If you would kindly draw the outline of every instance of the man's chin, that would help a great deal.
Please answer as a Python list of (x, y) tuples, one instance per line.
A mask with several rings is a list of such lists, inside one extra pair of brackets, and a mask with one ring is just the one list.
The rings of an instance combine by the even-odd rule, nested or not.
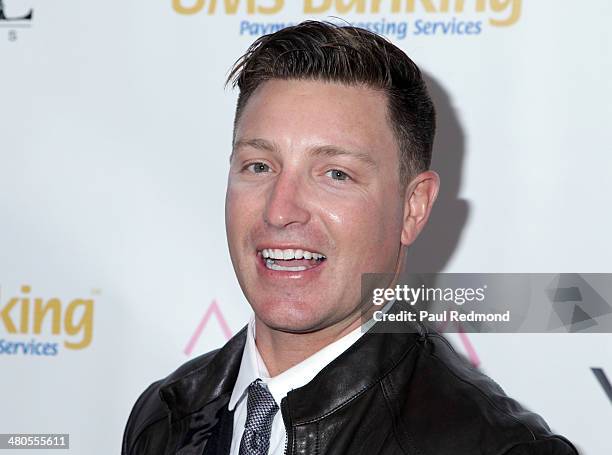
[(253, 307), (255, 313), (259, 323), (264, 325), (267, 329), (280, 332), (298, 334), (315, 332), (325, 328), (330, 324), (330, 318), (324, 316), (314, 311), (312, 307), (308, 304), (301, 303), (295, 304), (285, 302), (282, 306), (272, 305), (264, 305), (260, 307)]

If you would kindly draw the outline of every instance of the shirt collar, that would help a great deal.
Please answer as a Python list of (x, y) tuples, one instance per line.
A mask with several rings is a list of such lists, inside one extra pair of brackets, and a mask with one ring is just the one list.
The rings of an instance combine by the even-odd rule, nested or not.
[[(279, 407), (281, 401), (289, 391), (303, 386), (310, 382), (319, 372), (352, 345), (370, 328), (374, 321), (372, 319), (315, 353), (311, 356), (275, 377), (271, 378), (263, 360), (256, 346), (255, 319), (253, 314), (247, 326), (247, 337), (238, 375), (228, 406), (231, 412), (235, 407), (247, 394), (248, 386), (255, 380), (259, 378), (266, 384)], [(388, 304), (381, 310), (386, 313), (393, 304)]]
[(272, 378), (266, 380), (269, 390), (277, 403), (280, 407), (280, 401), (286, 396), (289, 391), (303, 386), (308, 383), (326, 366), (358, 340), (363, 333), (360, 326), (312, 355), (289, 369)]

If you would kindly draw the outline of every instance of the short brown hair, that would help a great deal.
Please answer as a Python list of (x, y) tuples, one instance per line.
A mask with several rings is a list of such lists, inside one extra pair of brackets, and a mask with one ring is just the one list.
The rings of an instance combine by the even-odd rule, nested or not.
[(414, 62), (400, 49), (381, 36), (361, 28), (316, 21), (307, 21), (258, 38), (235, 63), (226, 81), (240, 90), (235, 114), (234, 129), (249, 98), (260, 84), (270, 79), (312, 79), (354, 85), (362, 84), (383, 91), (387, 94), (389, 118), (398, 143), (400, 168), (399, 175), (402, 186), (418, 173), (428, 169), (430, 165), (435, 131), (435, 110), (420, 71)]

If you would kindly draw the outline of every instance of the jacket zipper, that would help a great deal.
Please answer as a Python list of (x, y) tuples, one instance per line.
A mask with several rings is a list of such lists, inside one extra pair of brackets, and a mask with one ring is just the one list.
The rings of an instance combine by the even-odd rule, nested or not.
[(284, 455), (289, 455), (288, 446), (290, 433), (289, 429), (291, 429), (291, 422), (289, 418), (286, 401), (286, 397), (281, 400), (281, 414), (283, 418), (283, 421), (285, 429), (285, 436), (286, 434), (285, 442)]

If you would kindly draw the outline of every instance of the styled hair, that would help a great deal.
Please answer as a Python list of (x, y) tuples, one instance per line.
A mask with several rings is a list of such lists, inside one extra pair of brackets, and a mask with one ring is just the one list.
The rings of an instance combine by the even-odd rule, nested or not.
[(226, 83), (239, 88), (239, 93), (234, 122), (234, 131), (243, 109), (252, 94), (263, 82), (274, 79), (289, 80), (317, 80), (353, 85), (362, 85), (385, 92), (388, 102), (388, 118), (397, 141), (399, 152), (399, 175), (402, 188), (413, 177), (430, 167), (435, 128), (435, 110), (420, 71), (416, 65), (403, 51), (381, 36), (362, 28), (317, 21), (307, 21), (258, 38), (234, 64)]

